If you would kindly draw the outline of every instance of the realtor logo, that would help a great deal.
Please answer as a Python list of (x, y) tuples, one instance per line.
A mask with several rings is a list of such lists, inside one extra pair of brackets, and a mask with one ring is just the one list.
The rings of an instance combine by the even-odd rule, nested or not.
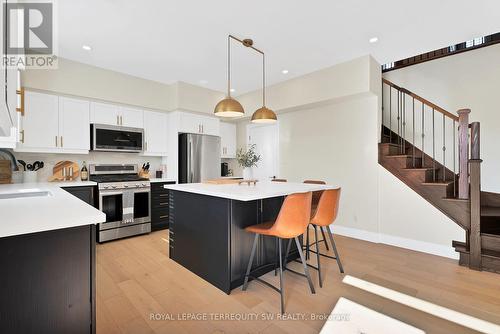
[(3, 65), (9, 67), (50, 68), (55, 68), (56, 57), (54, 55), (55, 38), (54, 27), (54, 7), (52, 2), (32, 2), (26, 3), (3, 3), (3, 18), (7, 24), (3, 27), (5, 30), (3, 36)]

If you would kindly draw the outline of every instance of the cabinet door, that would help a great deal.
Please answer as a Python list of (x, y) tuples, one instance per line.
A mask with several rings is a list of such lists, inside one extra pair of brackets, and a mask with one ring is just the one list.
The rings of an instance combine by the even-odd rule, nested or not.
[(126, 107), (121, 107), (120, 110), (120, 115), (121, 117), (120, 121), (120, 125), (127, 127), (142, 128), (144, 127), (143, 117), (143, 112), (142, 110)]
[(115, 105), (106, 103), (94, 102), (90, 102), (90, 117), (91, 123), (100, 124), (115, 125), (119, 125), (119, 107)]
[(234, 124), (224, 122), (220, 122), (221, 149), (221, 158), (236, 158), (236, 125)]
[(42, 149), (55, 149), (58, 145), (58, 97), (54, 95), (28, 91), (25, 91), (25, 113), (21, 120), (21, 132), (22, 130), (21, 141), (18, 147), (24, 150), (32, 148), (36, 151)]
[(59, 126), (60, 146), (62, 149), (75, 150), (90, 150), (90, 104), (88, 101), (63, 97), (59, 97)]
[(200, 116), (193, 114), (186, 113), (182, 113), (180, 116), (179, 129), (178, 133), (179, 132), (184, 133), (201, 133), (202, 120)]
[(159, 112), (144, 111), (144, 120), (145, 142), (145, 146), (144, 155), (161, 155), (166, 156), (168, 151), (167, 140), (167, 114)]
[(220, 123), (219, 119), (212, 117), (200, 116), (202, 125), (202, 133), (208, 135), (220, 136)]

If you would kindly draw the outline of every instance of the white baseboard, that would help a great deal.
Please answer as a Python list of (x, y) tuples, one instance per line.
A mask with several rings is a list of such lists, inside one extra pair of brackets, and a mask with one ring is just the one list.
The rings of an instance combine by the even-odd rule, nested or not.
[(385, 234), (369, 231), (348, 227), (333, 224), (332, 229), (333, 233), (353, 238), (376, 243), (380, 243), (399, 247), (440, 256), (454, 259), (458, 259), (459, 255), (452, 246), (448, 246), (411, 239)]

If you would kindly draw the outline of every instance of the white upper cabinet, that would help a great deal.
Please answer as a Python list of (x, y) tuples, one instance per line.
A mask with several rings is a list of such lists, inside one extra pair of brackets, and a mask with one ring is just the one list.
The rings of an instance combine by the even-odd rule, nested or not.
[(25, 91), (25, 113), (21, 118), (20, 141), (15, 151), (32, 152), (63, 153), (87, 153), (90, 145), (89, 108), (89, 103), (88, 101), (29, 91)]
[(145, 136), (144, 151), (144, 155), (151, 156), (167, 156), (168, 146), (167, 132), (168, 126), (167, 127), (168, 117), (167, 113), (148, 111), (144, 111), (144, 130)]
[(220, 126), (221, 148), (221, 158), (236, 158), (236, 125), (231, 123), (224, 122), (220, 122)]
[(138, 128), (143, 128), (144, 124), (143, 120), (144, 118), (143, 113), (145, 113), (141, 110), (128, 107), (120, 107), (120, 124), (121, 126)]
[(88, 151), (90, 148), (90, 105), (89, 101), (64, 97), (59, 97), (59, 132), (60, 140), (59, 144), (62, 149), (77, 150), (84, 150)]
[(116, 105), (108, 103), (95, 102), (91, 102), (90, 111), (90, 119), (91, 123), (121, 126), (139, 128), (144, 128), (143, 117), (143, 110)]
[(119, 106), (107, 103), (95, 102), (90, 102), (90, 122), (97, 124), (116, 125), (120, 125), (120, 108)]
[(54, 150), (59, 146), (58, 117), (58, 96), (36, 92), (29, 91), (25, 91), (24, 114), (20, 119), (20, 140), (18, 144), (17, 149), (25, 151), (34, 151), (34, 152), (50, 150)]
[(219, 136), (220, 132), (219, 123), (219, 119), (212, 117), (195, 114), (186, 113), (182, 112), (180, 115), (178, 132), (185, 133), (191, 133), (211, 135)]

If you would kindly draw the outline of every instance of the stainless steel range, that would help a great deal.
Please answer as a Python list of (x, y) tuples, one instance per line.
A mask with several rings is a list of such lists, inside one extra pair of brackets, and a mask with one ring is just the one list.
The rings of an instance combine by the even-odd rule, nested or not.
[(98, 199), (99, 209), (106, 214), (106, 222), (98, 225), (98, 241), (102, 242), (145, 233), (151, 232), (150, 197), (150, 184), (149, 180), (138, 177), (138, 166), (134, 164), (90, 164), (90, 174), (89, 179), (98, 183)]

